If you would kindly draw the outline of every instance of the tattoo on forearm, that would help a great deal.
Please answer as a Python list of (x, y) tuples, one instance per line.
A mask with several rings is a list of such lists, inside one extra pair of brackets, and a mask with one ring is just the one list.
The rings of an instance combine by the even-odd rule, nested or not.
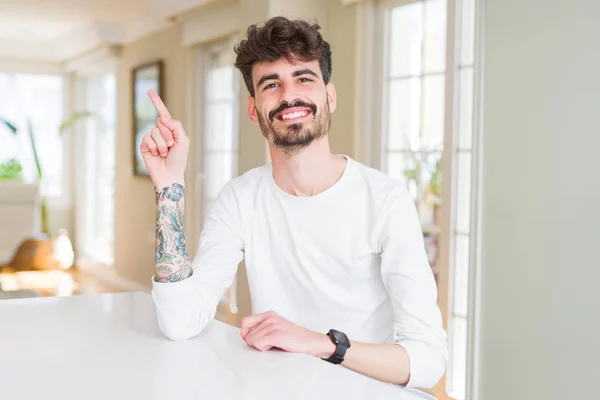
[(182, 185), (176, 183), (171, 186), (166, 187), (159, 192), (155, 190), (156, 194), (157, 210), (156, 218), (157, 222), (156, 229), (156, 248), (155, 253), (156, 269), (155, 280), (158, 282), (175, 282), (183, 280), (192, 275), (191, 261), (187, 251), (185, 234), (183, 226), (184, 216), (184, 189)]

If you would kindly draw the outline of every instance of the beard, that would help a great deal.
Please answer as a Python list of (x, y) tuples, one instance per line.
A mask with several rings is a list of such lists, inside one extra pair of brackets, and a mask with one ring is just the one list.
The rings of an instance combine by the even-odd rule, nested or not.
[[(319, 109), (314, 104), (298, 101), (291, 104), (283, 103), (280, 106), (273, 110), (265, 117), (259, 112), (258, 117), (260, 127), (263, 134), (276, 148), (287, 154), (294, 154), (307, 147), (313, 142), (327, 135), (331, 124), (331, 119), (329, 106), (327, 102)], [(312, 113), (312, 118), (302, 122), (283, 126), (276, 128), (274, 125), (276, 121), (275, 115), (291, 107), (306, 107), (311, 109)]]

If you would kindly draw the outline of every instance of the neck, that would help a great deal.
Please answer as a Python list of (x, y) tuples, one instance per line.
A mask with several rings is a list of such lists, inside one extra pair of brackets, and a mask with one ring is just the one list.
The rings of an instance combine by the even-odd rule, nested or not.
[(269, 150), (272, 162), (274, 180), (281, 189), (292, 195), (301, 197), (306, 196), (313, 196), (322, 192), (335, 184), (341, 177), (346, 165), (346, 159), (331, 153), (328, 139), (327, 135), (295, 154), (286, 154), (269, 143)]

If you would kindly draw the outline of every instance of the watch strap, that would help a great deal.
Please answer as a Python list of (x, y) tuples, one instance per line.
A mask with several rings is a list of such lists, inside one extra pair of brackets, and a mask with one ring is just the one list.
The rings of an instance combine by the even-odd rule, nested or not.
[(344, 357), (347, 350), (348, 349), (344, 346), (340, 344), (338, 344), (334, 353), (330, 358), (326, 359), (325, 360), (334, 364), (340, 364), (344, 361)]
[(339, 364), (343, 362), (345, 354), (348, 348), (348, 347), (340, 343), (336, 343), (335, 338), (331, 337), (331, 335), (327, 334), (336, 346), (335, 350), (331, 357), (330, 357), (326, 359), (322, 359), (324, 360), (334, 364)]

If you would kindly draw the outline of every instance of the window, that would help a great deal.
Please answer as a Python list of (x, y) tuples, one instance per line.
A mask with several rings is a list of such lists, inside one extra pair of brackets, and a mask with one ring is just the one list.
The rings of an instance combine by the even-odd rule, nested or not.
[(30, 118), (36, 144), (36, 148), (43, 173), (43, 178), (40, 184), (40, 192), (43, 196), (52, 197), (61, 197), (63, 193), (63, 142), (59, 133), (60, 126), (63, 121), (63, 78), (58, 75), (41, 75), (10, 73), (0, 73), (0, 116), (8, 120), (17, 126), (18, 132), (16, 137), (12, 135), (6, 130), (0, 128), (0, 162), (4, 162), (14, 157), (21, 163), (25, 182), (37, 182), (37, 170), (28, 132), (28, 121)]
[(432, 270), (437, 273), (439, 220), (441, 203), (441, 159), (444, 143), (444, 122), (446, 15), (446, 2), (442, 0), (428, 0), (410, 3), (402, 2), (388, 8), (385, 16), (387, 29), (384, 74), (384, 120), (382, 140), (382, 167), (385, 172), (405, 183), (415, 201), (424, 232), (426, 246)]
[(452, 397), (458, 399), (466, 399), (468, 332), (469, 314), (470, 270), (474, 232), (471, 228), (473, 185), (472, 172), (474, 163), (473, 158), (474, 86), (475, 54), (475, 0), (458, 0), (457, 5), (457, 22), (460, 29), (456, 42), (458, 46), (457, 59), (455, 67), (455, 89), (457, 93), (454, 110), (454, 123), (455, 129), (452, 153), (453, 172), (452, 193), (455, 205), (453, 216), (451, 238), (453, 259), (450, 263), (449, 318), (448, 324), (450, 359), (447, 375), (447, 393)]
[(204, 165), (204, 192), (203, 201), (205, 210), (216, 197), (223, 186), (237, 174), (237, 126), (236, 121), (238, 117), (238, 76), (233, 66), (232, 51), (230, 47), (223, 46), (223, 48), (211, 49), (206, 56), (207, 62), (204, 105), (205, 110), (204, 133), (203, 143), (204, 147), (203, 155)]
[[(423, 228), (425, 242), (431, 265), (439, 285), (439, 272), (441, 267), (448, 268), (448, 299), (442, 300), (447, 318), (448, 338), (450, 357), (447, 370), (445, 391), (440, 398), (466, 399), (468, 380), (468, 350), (471, 345), (467, 339), (473, 324), (469, 314), (469, 297), (471, 276), (470, 267), (474, 252), (472, 222), (474, 195), (472, 173), (474, 169), (474, 119), (476, 105), (474, 101), (475, 50), (475, 0), (458, 0), (450, 2), (443, 0), (389, 0), (380, 2), (383, 20), (385, 44), (382, 88), (383, 120), (380, 139), (381, 147), (380, 161), (382, 170), (405, 183), (414, 199)], [(445, 228), (442, 236), (448, 240), (448, 266), (440, 266), (439, 240), (442, 227), (440, 215), (442, 204), (450, 217), (449, 227)], [(452, 202), (441, 195), (442, 177), (450, 180)], [(456, 15), (457, 32), (447, 31), (447, 15)], [(451, 171), (442, 171), (442, 154), (450, 159), (443, 163), (451, 166)], [(446, 85), (450, 81), (453, 94), (446, 97)], [(446, 12), (449, 6), (456, 7), (456, 12)], [(447, 111), (453, 114), (449, 120), (446, 116)], [(445, 104), (446, 99), (450, 99), (453, 103)]]
[[(238, 167), (238, 152), (239, 76), (233, 65), (234, 59), (233, 44), (228, 41), (208, 45), (200, 49), (198, 60), (200, 74), (201, 78), (199, 83), (200, 101), (203, 111), (200, 126), (202, 127), (199, 144), (201, 178), (201, 214), (204, 215), (225, 184), (237, 175)], [(237, 312), (237, 276), (231, 285), (225, 292), (217, 313), (217, 318), (230, 321)]]
[(78, 239), (78, 253), (91, 261), (99, 262), (106, 265), (112, 265), (114, 261), (114, 222), (115, 194), (115, 142), (116, 112), (116, 90), (115, 75), (111, 73), (78, 77), (82, 111), (92, 111), (92, 117), (82, 121), (81, 131), (75, 132), (78, 152), (77, 189), (78, 206), (77, 213)]

